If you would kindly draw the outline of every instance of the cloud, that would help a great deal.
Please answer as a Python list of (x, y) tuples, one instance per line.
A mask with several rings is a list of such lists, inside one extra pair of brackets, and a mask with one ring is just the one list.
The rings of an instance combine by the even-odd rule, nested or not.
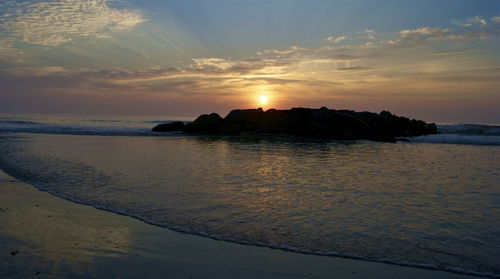
[(50, 75), (63, 73), (68, 72), (68, 70), (62, 67), (58, 66), (45, 66), (41, 67), (20, 67), (9, 70), (9, 72), (15, 75), (22, 76), (32, 76), (36, 77), (41, 76), (46, 76)]
[(348, 67), (339, 67), (338, 70), (343, 71), (348, 71), (365, 70), (370, 69), (369, 67), (359, 66), (350, 66)]
[(455, 25), (465, 27), (469, 27), (473, 25), (470, 23), (465, 23), (454, 19), (453, 18), (450, 22)]
[(428, 55), (435, 56), (452, 55), (456, 55), (463, 54), (472, 50), (471, 48), (463, 48), (461, 49), (454, 49), (438, 50), (434, 51), (434, 50), (429, 52)]
[(451, 29), (446, 29), (427, 27), (423, 27), (421, 28), (415, 29), (401, 30), (399, 33), (399, 38), (392, 40), (380, 41), (378, 44), (388, 46), (403, 46), (408, 47), (419, 46), (427, 44), (430, 40), (437, 40), (438, 38), (442, 38), (451, 32)]
[(465, 27), (470, 27), (474, 25), (474, 24), (478, 24), (481, 26), (479, 27), (484, 27), (488, 25), (487, 21), (485, 19), (478, 16), (473, 16), (475, 17), (471, 17), (467, 18), (465, 22), (460, 21), (458, 20), (452, 19), (450, 22), (455, 25)]
[(375, 38), (375, 30), (373, 29), (365, 29), (364, 32), (366, 35), (365, 39), (366, 38), (368, 40), (374, 40)]
[[(379, 95), (386, 97), (399, 91), (418, 96), (423, 92), (431, 93), (437, 90), (443, 95), (473, 87), (488, 93), (499, 84), (495, 78), (498, 74), (498, 69), (491, 66), (482, 57), (473, 55), (477, 48), (476, 44), (454, 44), (454, 42), (465, 42), (496, 36), (494, 24), (484, 28), (472, 28), (455, 30), (432, 27), (401, 30), (389, 41), (375, 39), (368, 42), (362, 38), (352, 44), (331, 44), (317, 48), (306, 48), (291, 46), (286, 48), (262, 50), (249, 57), (236, 58), (207, 56), (194, 58), (189, 62), (172, 67), (152, 67), (135, 70), (122, 68), (69, 70), (55, 65), (48, 67), (22, 67), (0, 70), (1, 91), (8, 92), (44, 90), (56, 95), (77, 94), (119, 96), (130, 94), (156, 96), (161, 100), (198, 98), (202, 95), (208, 100), (222, 100), (216, 98), (242, 98), (264, 90), (285, 98), (301, 98), (310, 93), (347, 99), (354, 98), (353, 92), (363, 97)], [(366, 34), (373, 34), (374, 30), (367, 30)], [(6, 86), (5, 81), (16, 85)], [(478, 73), (487, 66), (489, 70)], [(468, 87), (463, 84), (474, 85)]]
[(46, 46), (56, 46), (82, 38), (109, 38), (113, 33), (128, 30), (146, 21), (144, 17), (135, 11), (112, 9), (108, 4), (109, 0), (63, 0), (61, 1), (48, 1), (26, 2), (17, 3), (13, 2), (9, 2), (2, 8), (8, 8), (9, 11), (0, 16), (0, 26), (12, 38), (16, 38), (25, 43)]
[[(236, 59), (217, 57), (205, 57), (193, 58), (192, 62), (174, 67), (151, 67), (140, 70), (114, 69), (93, 70), (89, 69), (82, 69), (71, 72), (57, 66), (45, 67), (28, 67), (11, 69), (10, 74), (29, 76), (45, 76), (50, 75), (72, 79), (81, 84), (104, 84), (124, 86), (143, 86), (147, 83), (156, 83), (185, 84), (185, 82), (199, 86), (202, 82), (206, 84), (232, 86), (236, 80), (241, 84), (245, 81), (259, 82), (288, 83), (301, 81), (305, 83), (310, 79), (311, 73), (316, 76), (340, 74), (350, 71), (360, 73), (369, 70), (376, 70), (386, 63), (385, 59), (404, 51), (408, 48), (419, 48), (419, 52), (427, 57), (439, 55), (446, 56), (474, 50), (469, 48), (447, 48), (432, 49), (432, 44), (444, 41), (464, 41), (488, 38), (494, 34), (485, 29), (458, 32), (454, 30), (431, 27), (401, 30), (397, 38), (387, 41), (375, 41), (350, 45), (323, 46), (319, 48), (311, 49), (294, 46), (282, 49), (269, 49), (258, 52), (253, 56)], [(373, 34), (374, 30), (367, 29), (364, 33)], [(398, 52), (394, 52), (395, 48), (399, 48)], [(337, 41), (341, 37), (332, 39)], [(428, 45), (430, 48), (421, 48)]]
[(378, 42), (379, 45), (398, 47), (408, 47), (425, 46), (435, 42), (453, 41), (458, 42), (464, 42), (476, 40), (482, 40), (497, 36), (498, 36), (500, 30), (495, 28), (485, 28), (461, 31), (454, 31), (450, 29), (447, 29), (428, 27), (408, 30), (401, 30), (399, 38), (392, 40), (387, 40)]
[(420, 36), (421, 35), (440, 35), (445, 34), (451, 32), (451, 30), (447, 29), (434, 28), (430, 27), (422, 27), (424, 28), (420, 28), (411, 30), (402, 30), (399, 32), (402, 38), (403, 37), (410, 37), (416, 35)]
[(205, 69), (210, 68), (216, 70), (226, 70), (235, 65), (231, 62), (225, 59), (219, 58), (199, 58), (197, 59), (191, 59), (194, 61), (194, 65), (191, 66), (195, 69)]
[(475, 17), (471, 17), (467, 19), (467, 22), (472, 23), (478, 23), (482, 26), (486, 26), (487, 24), (486, 20), (478, 16), (473, 16)]
[(14, 47), (15, 41), (15, 39), (11, 38), (2, 38), (4, 39), (0, 39), (0, 61), (7, 62), (22, 62), (25, 56), (23, 51), (19, 50)]
[(289, 58), (295, 55), (309, 51), (307, 48), (303, 48), (296, 46), (291, 46), (291, 47), (281, 50), (273, 49), (261, 51), (258, 51), (257, 54), (258, 55), (262, 57), (271, 58)]
[(346, 36), (342, 36), (338, 37), (328, 36), (330, 37), (327, 37), (323, 40), (328, 41), (334, 43), (338, 43), (347, 39), (347, 37)]

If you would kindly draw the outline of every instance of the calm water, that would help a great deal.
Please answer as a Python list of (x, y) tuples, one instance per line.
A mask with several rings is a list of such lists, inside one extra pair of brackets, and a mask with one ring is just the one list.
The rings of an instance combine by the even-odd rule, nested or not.
[(321, 254), (349, 256), (372, 260), (433, 267), (443, 269), (500, 276), (500, 141), (494, 127), (486, 127), (488, 133), (469, 133), (461, 131), (471, 127), (455, 126), (453, 131), (438, 136), (418, 138), (416, 142), (384, 143), (366, 142), (311, 141), (289, 138), (215, 138), (152, 134), (149, 130), (156, 121), (152, 119), (109, 120), (53, 117), (58, 121), (32, 116), (4, 116), (0, 120), (0, 168), (13, 176), (56, 194), (85, 203), (134, 216), (170, 228), (227, 240)]

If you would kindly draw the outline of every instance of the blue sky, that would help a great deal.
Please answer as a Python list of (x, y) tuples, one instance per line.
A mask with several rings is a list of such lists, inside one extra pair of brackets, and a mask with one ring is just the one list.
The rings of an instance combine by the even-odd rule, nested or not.
[[(0, 112), (171, 115), (191, 116), (214, 111), (224, 114), (233, 108), (258, 107), (288, 108), (293, 106), (343, 108), (374, 111), (389, 110), (399, 114), (432, 121), (500, 123), (500, 81), (500, 1), (486, 0), (464, 1), (455, 0), (437, 1), (351, 1), (279, 0), (255, 1), (251, 0), (145, 1), (117, 0), (7, 1), (0, 3), (0, 99)], [(257, 102), (262, 95), (268, 96), (269, 103), (264, 105)]]

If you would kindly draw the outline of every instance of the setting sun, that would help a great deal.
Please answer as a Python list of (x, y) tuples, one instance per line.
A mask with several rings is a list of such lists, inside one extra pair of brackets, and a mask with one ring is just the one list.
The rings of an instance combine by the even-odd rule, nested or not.
[(268, 97), (266, 96), (260, 96), (259, 101), (260, 99), (260, 103), (263, 105), (266, 105), (268, 101)]

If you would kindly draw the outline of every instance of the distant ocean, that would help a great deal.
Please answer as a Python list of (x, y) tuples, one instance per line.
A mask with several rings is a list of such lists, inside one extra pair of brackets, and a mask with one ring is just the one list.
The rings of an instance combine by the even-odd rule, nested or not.
[(180, 133), (152, 133), (151, 129), (154, 125), (178, 119), (146, 117), (115, 117), (16, 115), (0, 114), (0, 168), (12, 176), (58, 196), (99, 208), (132, 216), (150, 223), (176, 230), (228, 241), (322, 255), (339, 256), (495, 277), (500, 276), (500, 125), (457, 124), (437, 125), (440, 134), (413, 138), (395, 143), (360, 141), (327, 141), (288, 137), (237, 137), (186, 136)]

